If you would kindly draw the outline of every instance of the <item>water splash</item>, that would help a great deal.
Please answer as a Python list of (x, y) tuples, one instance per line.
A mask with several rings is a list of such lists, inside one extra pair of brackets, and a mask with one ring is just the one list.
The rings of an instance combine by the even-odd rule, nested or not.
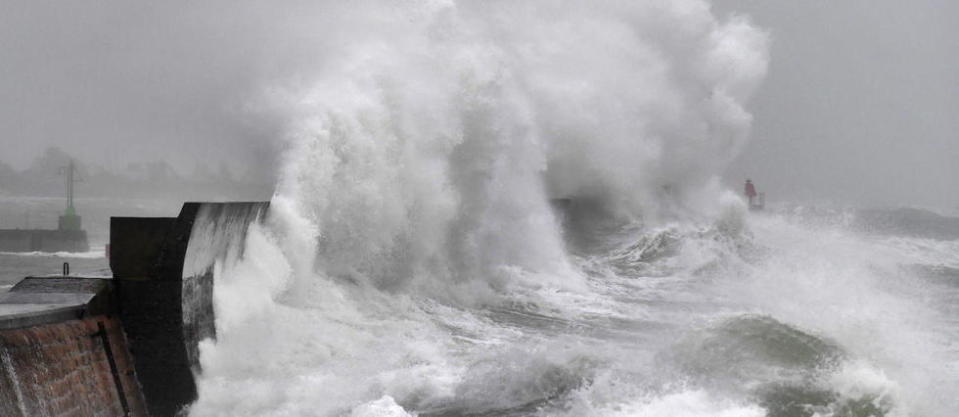
[(498, 290), (520, 278), (502, 268), (517, 267), (559, 286), (577, 286), (549, 198), (595, 199), (618, 216), (653, 219), (715, 210), (719, 193), (716, 176), (743, 146), (751, 119), (743, 105), (767, 69), (766, 36), (740, 17), (718, 21), (703, 0), (632, 3), (613, 2), (415, 2), (391, 7), (368, 1), (347, 15), (351, 24), (333, 27), (343, 44), (322, 53), (330, 60), (319, 73), (290, 87), (274, 89), (273, 99), (290, 120), (290, 142), (275, 199), (286, 202), (298, 230), (308, 230), (311, 249), (301, 249), (325, 275), (346, 276), (382, 287), (417, 285), (435, 287), (428, 278), (452, 283), (483, 278)]

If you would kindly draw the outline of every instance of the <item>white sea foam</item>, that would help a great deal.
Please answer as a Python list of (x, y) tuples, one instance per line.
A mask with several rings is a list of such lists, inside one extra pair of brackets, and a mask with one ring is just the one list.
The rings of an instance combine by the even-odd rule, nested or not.
[(395, 400), (387, 395), (382, 398), (362, 405), (352, 410), (350, 417), (415, 417), (415, 414), (412, 415), (406, 412), (403, 408), (396, 404)]
[(702, 210), (716, 193), (715, 176), (741, 147), (751, 120), (742, 105), (765, 70), (765, 37), (741, 19), (718, 22), (701, 0), (632, 5), (609, 3), (422, 2), (406, 9), (365, 4), (348, 15), (350, 26), (335, 28), (348, 48), (334, 50), (333, 63), (303, 86), (275, 90), (276, 105), (291, 116), (291, 140), (277, 193), (314, 232), (322, 270), (332, 275), (350, 275), (378, 286), (432, 285), (424, 280), (461, 281), (485, 277), (494, 286), (508, 285), (517, 277), (504, 268), (516, 267), (561, 286), (577, 286), (548, 199), (560, 197), (598, 198), (614, 211), (635, 216)]
[(63, 258), (86, 259), (97, 259), (106, 257), (104, 247), (86, 252), (64, 252), (66, 251), (48, 252), (35, 251), (29, 252), (0, 252), (0, 255), (7, 256), (32, 257), (50, 257)]
[(739, 404), (725, 399), (711, 397), (709, 393), (699, 390), (692, 390), (668, 394), (630, 403), (619, 405), (611, 409), (601, 409), (585, 415), (616, 417), (648, 416), (665, 417), (761, 417), (766, 416), (766, 411), (760, 406), (753, 404)]
[[(934, 332), (942, 322), (935, 309), (920, 302), (923, 292), (901, 292), (900, 265), (926, 249), (862, 238), (833, 224), (810, 227), (775, 216), (749, 218), (741, 201), (722, 190), (716, 177), (743, 145), (751, 120), (743, 105), (766, 70), (766, 36), (740, 17), (718, 20), (702, 0), (644, 2), (450, 1), (325, 3), (315, 10), (306, 6), (292, 26), (315, 35), (297, 37), (310, 45), (312, 64), (295, 79), (272, 87), (266, 106), (288, 122), (288, 147), (267, 224), (251, 228), (242, 262), (219, 266), (214, 294), (218, 339), (201, 345), (200, 398), (190, 411), (195, 416), (498, 414), (626, 416), (760, 416), (765, 410), (755, 398), (779, 374), (781, 347), (723, 329), (723, 324), (744, 314), (771, 318), (771, 331), (832, 343), (872, 372), (838, 369), (821, 362), (795, 371), (841, 395), (879, 392), (896, 411), (914, 403), (923, 415), (946, 416), (959, 407), (936, 397), (952, 387), (936, 364), (950, 359)], [(696, 333), (745, 338), (770, 358), (714, 358), (721, 363), (739, 360), (757, 373), (749, 375), (671, 358)], [(595, 217), (615, 220), (600, 252), (569, 255), (568, 234), (549, 199), (570, 198), (596, 208)]]

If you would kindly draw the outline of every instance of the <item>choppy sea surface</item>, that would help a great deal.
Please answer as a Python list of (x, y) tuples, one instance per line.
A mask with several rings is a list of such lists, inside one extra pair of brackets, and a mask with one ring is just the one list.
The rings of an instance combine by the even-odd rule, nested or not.
[[(492, 284), (419, 282), (399, 289), (372, 284), (348, 273), (297, 281), (275, 235), (255, 227), (247, 241), (247, 258), (227, 269), (216, 289), (218, 340), (204, 342), (200, 400), (191, 409), (192, 415), (445, 416), (738, 416), (804, 417), (955, 416), (959, 408), (959, 237), (908, 229), (929, 212), (905, 212), (893, 229), (856, 210), (813, 210), (796, 206), (772, 212), (734, 215), (707, 225), (674, 224), (655, 227), (570, 216), (564, 220), (565, 237), (574, 261), (571, 274), (562, 277), (534, 276), (508, 269)], [(942, 231), (959, 220), (937, 215)]]
[[(488, 288), (452, 285), (439, 297), (434, 283), (414, 291), (377, 288), (344, 275), (306, 284), (281, 280), (290, 267), (279, 253), (275, 236), (257, 227), (250, 231), (248, 258), (233, 266), (216, 288), (219, 341), (204, 341), (200, 401), (191, 408), (195, 415), (644, 416), (950, 416), (959, 410), (959, 273), (959, 219), (920, 210), (825, 210), (795, 206), (702, 226), (674, 224), (651, 229), (637, 224), (611, 223), (568, 212), (563, 225), (577, 278), (558, 286), (554, 277), (516, 276), (505, 270), (503, 281)], [(64, 261), (83, 274), (110, 275), (103, 251), (106, 233), (94, 228), (90, 253), (0, 253), (0, 292), (27, 275), (58, 274)], [(159, 215), (165, 205), (127, 208), (128, 215)], [(121, 202), (93, 212), (91, 223), (102, 228), (100, 219)]]
[[(817, 209), (795, 206), (705, 225), (673, 224), (650, 229), (639, 224), (609, 222), (570, 211), (563, 219), (574, 272), (565, 277), (522, 276), (522, 271), (503, 271), (502, 281), (486, 288), (463, 283), (439, 286), (432, 282), (401, 291), (369, 285), (347, 275), (307, 283), (282, 280), (291, 267), (280, 253), (275, 235), (254, 226), (246, 259), (231, 267), (216, 289), (219, 341), (204, 341), (200, 401), (190, 410), (197, 415), (645, 416), (951, 416), (959, 409), (959, 219), (916, 209), (883, 210)], [(81, 274), (108, 275), (103, 225), (116, 207), (125, 215), (173, 215), (172, 203), (117, 202), (89, 211), (93, 251), (86, 253), (0, 253), (0, 292), (27, 275), (58, 274), (64, 261)]]

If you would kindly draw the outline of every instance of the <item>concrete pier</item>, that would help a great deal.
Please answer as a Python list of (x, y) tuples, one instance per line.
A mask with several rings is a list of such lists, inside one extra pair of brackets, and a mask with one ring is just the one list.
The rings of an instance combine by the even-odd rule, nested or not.
[(0, 229), (0, 252), (85, 252), (90, 250), (86, 230), (71, 230), (21, 229)]
[(147, 416), (145, 403), (132, 366), (132, 359), (121, 327), (112, 307), (112, 287), (109, 279), (76, 277), (31, 277), (23, 280), (0, 298), (0, 415), (13, 417), (52, 416)]
[(197, 398), (195, 376), (201, 373), (196, 343), (216, 336), (212, 302), (215, 263), (242, 257), (249, 224), (263, 220), (269, 203), (186, 203), (177, 218), (111, 218), (110, 262), (113, 278), (63, 276), (26, 278), (0, 297), (0, 416), (175, 416)]

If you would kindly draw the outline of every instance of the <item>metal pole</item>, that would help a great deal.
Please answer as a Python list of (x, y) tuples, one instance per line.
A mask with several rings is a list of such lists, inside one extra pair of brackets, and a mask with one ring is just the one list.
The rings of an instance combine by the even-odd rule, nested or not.
[(71, 159), (67, 168), (67, 207), (68, 213), (72, 213), (74, 205), (73, 203), (74, 197), (74, 171), (75, 169), (73, 160)]

